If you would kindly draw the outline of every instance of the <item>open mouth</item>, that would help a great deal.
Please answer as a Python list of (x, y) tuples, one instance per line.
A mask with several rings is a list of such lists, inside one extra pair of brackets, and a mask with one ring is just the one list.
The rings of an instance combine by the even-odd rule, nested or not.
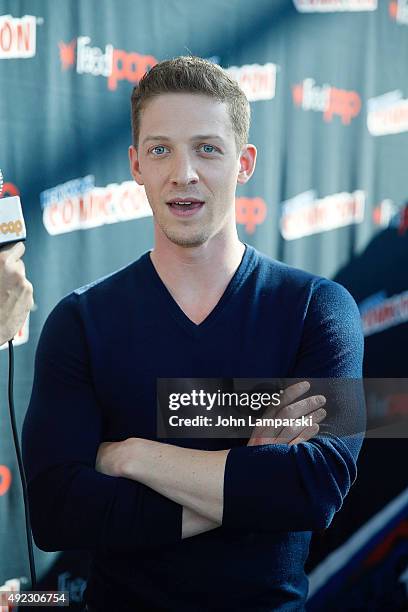
[(178, 216), (189, 216), (193, 214), (200, 209), (201, 209), (205, 201), (181, 199), (183, 200), (174, 200), (167, 202), (168, 205), (171, 211)]

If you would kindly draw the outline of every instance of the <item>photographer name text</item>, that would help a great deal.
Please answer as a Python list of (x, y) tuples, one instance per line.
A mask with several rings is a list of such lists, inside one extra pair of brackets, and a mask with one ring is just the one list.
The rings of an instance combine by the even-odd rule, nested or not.
[(229, 416), (225, 417), (219, 416), (215, 419), (211, 417), (200, 415), (191, 418), (185, 417), (180, 417), (177, 415), (171, 415), (168, 420), (170, 427), (263, 427), (268, 428), (297, 427), (308, 427), (313, 425), (313, 420), (311, 416), (303, 416), (299, 418), (256, 418), (249, 414), (246, 418)]

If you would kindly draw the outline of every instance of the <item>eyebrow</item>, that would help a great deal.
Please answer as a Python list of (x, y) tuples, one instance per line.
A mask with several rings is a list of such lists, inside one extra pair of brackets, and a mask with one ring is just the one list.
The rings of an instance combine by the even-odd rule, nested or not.
[[(224, 140), (219, 136), (215, 134), (199, 134), (194, 136), (190, 139), (191, 141), (204, 140), (214, 140), (214, 139), (218, 140), (224, 144)], [(148, 135), (143, 141), (142, 145), (149, 141), (171, 141), (170, 137), (159, 135)]]

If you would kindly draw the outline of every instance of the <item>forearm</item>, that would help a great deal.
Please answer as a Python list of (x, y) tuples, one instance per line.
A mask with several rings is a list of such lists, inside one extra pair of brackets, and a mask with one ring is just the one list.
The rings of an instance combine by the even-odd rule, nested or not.
[[(226, 460), (229, 450), (215, 451), (207, 451), (184, 448), (148, 440), (133, 438), (130, 451), (122, 468), (124, 477), (139, 481), (171, 500), (191, 510), (212, 522), (221, 524), (223, 513), (223, 496), (224, 474)], [(191, 519), (186, 524), (186, 530), (191, 529)]]
[(76, 549), (95, 551), (104, 549), (110, 553), (129, 553), (137, 551), (156, 550), (167, 545), (171, 546), (180, 541), (182, 530), (182, 509), (176, 504), (138, 483), (129, 480), (111, 478), (96, 472), (92, 467), (74, 464), (57, 466), (28, 482), (28, 496), (30, 507), (31, 524), (35, 542), (39, 548), (45, 551), (62, 551)]
[(214, 522), (199, 514), (187, 507), (183, 507), (182, 522), (182, 539), (188, 538), (214, 529), (219, 527), (221, 523)]
[(313, 531), (327, 528), (336, 512), (340, 509), (344, 499), (356, 477), (356, 460), (361, 443), (360, 439), (321, 437), (306, 443), (297, 445), (266, 445), (262, 447), (237, 447), (232, 449), (228, 456), (225, 480), (223, 526), (228, 529), (255, 529), (259, 531)]

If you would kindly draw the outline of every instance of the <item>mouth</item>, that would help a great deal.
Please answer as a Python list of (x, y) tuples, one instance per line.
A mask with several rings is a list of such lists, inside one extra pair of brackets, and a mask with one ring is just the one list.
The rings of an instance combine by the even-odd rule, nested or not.
[(204, 205), (204, 201), (199, 200), (195, 198), (183, 198), (177, 199), (175, 198), (167, 202), (167, 204), (172, 213), (180, 217), (188, 217), (193, 215), (197, 213)]

